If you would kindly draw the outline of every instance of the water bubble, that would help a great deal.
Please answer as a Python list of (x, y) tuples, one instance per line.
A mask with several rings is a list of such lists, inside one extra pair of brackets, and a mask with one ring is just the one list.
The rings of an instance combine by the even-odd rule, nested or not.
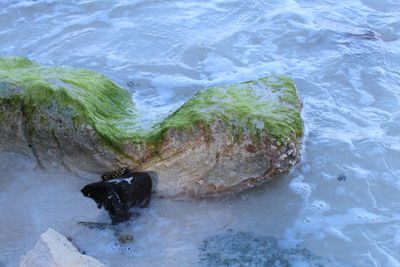
[(310, 212), (315, 213), (322, 213), (329, 210), (330, 209), (330, 205), (324, 201), (320, 200), (316, 200), (312, 202), (312, 203), (308, 209)]
[(311, 195), (311, 188), (309, 184), (301, 182), (291, 182), (289, 185), (290, 190), (296, 194), (298, 194), (301, 198), (306, 199)]
[(349, 214), (355, 218), (358, 223), (376, 223), (385, 221), (387, 220), (383, 217), (382, 216), (371, 213), (361, 208), (354, 208), (350, 210)]
[(367, 106), (371, 105), (375, 102), (375, 98), (371, 95), (364, 92), (362, 96), (360, 97), (359, 102), (361, 104)]
[(242, 194), (240, 198), (243, 200), (245, 200), (249, 198), (249, 194), (245, 193), (243, 194)]

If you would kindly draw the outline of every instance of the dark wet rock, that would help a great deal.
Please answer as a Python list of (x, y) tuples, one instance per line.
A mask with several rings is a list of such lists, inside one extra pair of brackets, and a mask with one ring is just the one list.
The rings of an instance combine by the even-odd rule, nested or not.
[(121, 244), (125, 244), (134, 242), (134, 237), (131, 235), (123, 234), (125, 235), (120, 235), (118, 239)]
[(342, 174), (340, 174), (337, 178), (338, 181), (342, 182), (346, 181), (347, 177), (343, 172)]
[(130, 178), (121, 178), (89, 184), (84, 187), (81, 191), (84, 196), (92, 198), (97, 204), (99, 209), (103, 206), (108, 212), (112, 221), (112, 224), (117, 224), (128, 220), (135, 214), (131, 212), (131, 208), (144, 208), (148, 206), (151, 198), (152, 184), (151, 177), (146, 173), (134, 172), (130, 174)]
[[(304, 248), (297, 248), (287, 249), (280, 246), (277, 239), (273, 237), (258, 236), (250, 232), (227, 232), (227, 233), (215, 235), (203, 241), (199, 248), (200, 252), (200, 265), (203, 266), (280, 266), (332, 266), (335, 261), (333, 259), (321, 257), (316, 255)], [(339, 266), (349, 266), (344, 264)]]

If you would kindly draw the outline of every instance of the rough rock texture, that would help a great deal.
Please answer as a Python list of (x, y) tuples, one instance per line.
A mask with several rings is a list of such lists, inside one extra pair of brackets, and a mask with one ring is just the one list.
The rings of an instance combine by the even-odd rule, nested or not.
[(268, 236), (261, 236), (251, 232), (236, 232), (232, 231), (215, 235), (209, 237), (202, 242), (199, 248), (199, 266), (280, 266), (305, 266), (312, 267), (335, 266), (353, 266), (335, 257), (324, 257), (318, 256), (306, 249), (296, 246), (292, 248), (285, 248), (280, 245), (278, 240), (274, 237)]
[(18, 151), (36, 158), (39, 165), (48, 168), (62, 167), (68, 170), (100, 173), (128, 166), (140, 171), (151, 171), (156, 189), (161, 195), (180, 195), (201, 196), (247, 188), (280, 174), (288, 172), (299, 161), (303, 134), (303, 125), (301, 115), (301, 106), (296, 87), (287, 76), (273, 76), (237, 84), (212, 87), (201, 91), (176, 111), (150, 129), (144, 129), (136, 113), (135, 106), (129, 93), (102, 75), (88, 70), (63, 67), (45, 67), (20, 57), (0, 58), (0, 150)]
[(80, 267), (105, 267), (105, 265), (90, 256), (80, 254), (78, 249), (71, 244), (65, 237), (51, 228), (49, 228), (46, 232), (42, 234), (40, 239), (37, 243), (34, 248), (21, 258), (20, 267), (69, 267), (73, 266)]

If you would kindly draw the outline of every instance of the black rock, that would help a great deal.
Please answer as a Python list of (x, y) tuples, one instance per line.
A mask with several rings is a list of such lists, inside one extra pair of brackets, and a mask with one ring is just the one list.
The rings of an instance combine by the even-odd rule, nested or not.
[[(144, 208), (148, 206), (151, 197), (152, 183), (151, 177), (147, 173), (135, 172), (129, 173), (129, 178), (121, 178), (99, 182), (86, 185), (81, 191), (85, 197), (91, 197), (97, 204), (99, 209), (103, 206), (108, 211), (113, 225), (129, 220), (134, 213), (129, 211), (133, 208)], [(128, 176), (126, 173), (124, 177)]]
[(337, 180), (341, 182), (347, 181), (346, 180), (347, 176), (343, 173), (341, 174), (337, 177)]

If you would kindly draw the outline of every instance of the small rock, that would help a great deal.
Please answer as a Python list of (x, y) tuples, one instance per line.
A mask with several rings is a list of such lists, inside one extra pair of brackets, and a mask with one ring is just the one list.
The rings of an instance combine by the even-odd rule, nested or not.
[(135, 83), (131, 81), (127, 83), (127, 86), (132, 88), (135, 87)]
[(133, 242), (134, 240), (133, 236), (129, 235), (120, 235), (118, 239), (121, 244), (125, 244)]
[(345, 181), (347, 177), (346, 176), (343, 172), (342, 174), (340, 174), (337, 178), (338, 181), (343, 182)]
[(278, 159), (281, 161), (285, 159), (287, 156), (286, 154), (282, 154)]

